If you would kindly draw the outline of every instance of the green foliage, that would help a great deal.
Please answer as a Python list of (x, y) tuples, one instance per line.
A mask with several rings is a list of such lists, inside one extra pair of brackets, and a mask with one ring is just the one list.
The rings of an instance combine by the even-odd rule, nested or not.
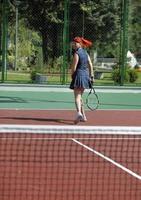
[[(18, 38), (17, 47), (18, 51), (17, 62), (17, 69), (21, 71), (22, 70), (27, 70), (29, 66), (30, 68), (32, 64), (30, 61), (35, 54), (35, 52), (38, 52), (39, 47), (41, 43), (41, 38), (37, 32), (31, 30), (26, 27), (25, 20), (21, 19), (20, 21), (19, 19), (18, 34)], [(8, 51), (9, 55), (8, 56), (8, 60), (9, 64), (13, 64), (15, 60), (15, 29), (12, 28), (14, 27), (10, 25), (9, 28), (10, 35), (9, 36), (9, 46)]]
[[(118, 43), (120, 28), (120, 5), (119, 1), (107, 3), (107, 0), (101, 0), (97, 1), (90, 1), (80, 4), (80, 8), (81, 8), (85, 16), (84, 23), (85, 29), (84, 27), (85, 32), (85, 36), (89, 38), (93, 41), (94, 41), (95, 48), (99, 49), (98, 50), (98, 54), (102, 55), (103, 56), (113, 56), (111, 57), (117, 56), (118, 50)], [(82, 21), (82, 18), (79, 19)]]
[(129, 5), (130, 16), (129, 19), (129, 46), (130, 44), (129, 49), (130, 47), (131, 51), (136, 53), (136, 54), (140, 53), (141, 54), (140, 42), (138, 41), (140, 41), (141, 29), (141, 1), (139, 0), (135, 1), (135, 0), (134, 1), (132, 0), (130, 4)]
[(30, 77), (33, 83), (35, 81), (37, 72), (36, 70), (32, 70), (30, 76)]
[[(57, 1), (59, 0), (27, 0), (23, 1), (21, 0), (18, 9), (18, 59), (17, 64), (20, 69), (34, 68), (37, 64), (40, 68), (43, 63), (41, 61), (36, 64), (31, 63), (30, 61), (33, 57), (35, 52), (40, 48), (40, 55), (38, 52), (38, 61), (40, 57), (49, 69), (60, 71), (59, 70), (62, 63), (58, 61), (63, 55), (63, 37), (64, 15), (64, 5), (65, 1), (63, 0)], [(68, 43), (75, 36), (83, 36), (93, 41), (95, 50), (97, 48), (98, 56), (105, 57), (119, 57), (120, 32), (122, 8), (121, 5), (121, 0), (94, 0), (82, 1), (74, 0), (70, 1), (69, 12), (69, 17), (68, 26), (69, 24)], [(129, 4), (129, 16), (130, 20), (129, 27), (129, 44), (132, 48), (133, 52), (140, 51), (141, 20), (141, 11), (140, 13), (141, 6), (139, 0), (132, 0)], [(8, 50), (11, 56), (9, 59), (10, 63), (14, 63), (15, 51), (15, 0), (10, 0), (9, 10), (8, 17), (9, 25), (8, 36), (11, 43)], [(0, 15), (2, 10), (0, 7)]]
[[(112, 79), (113, 79), (115, 83), (120, 84), (121, 79), (120, 70), (118, 69), (114, 69), (114, 71), (112, 73)], [(129, 74), (126, 72), (128, 71), (126, 71), (124, 79), (125, 79), (125, 82), (129, 82)]]
[(134, 69), (130, 69), (128, 70), (129, 78), (130, 76), (129, 82), (133, 83), (138, 79), (138, 75), (136, 70)]
[[(138, 75), (136, 70), (134, 69), (128, 69), (125, 71), (124, 78), (125, 83), (133, 83), (138, 79)], [(119, 68), (115, 68), (112, 73), (112, 81), (113, 79), (116, 84), (120, 84), (121, 78), (121, 76)]]
[(33, 83), (35, 81), (37, 73), (38, 74), (46, 74), (46, 68), (44, 67), (35, 66), (35, 67), (31, 69), (30, 73), (30, 77)]
[[(48, 63), (49, 56), (56, 56), (57, 52), (58, 52), (58, 48), (56, 49), (58, 41), (60, 44), (60, 39), (59, 34), (55, 34), (61, 32), (62, 32), (63, 28), (63, 1), (56, 1), (50, 0), (52, 1), (47, 0), (41, 1), (35, 1), (27, 0), (24, 5), (20, 8), (20, 12), (22, 13), (22, 17), (25, 19), (27, 27), (33, 31), (37, 32), (41, 37), (42, 41), (43, 57), (44, 64)], [(23, 12), (26, 8), (29, 12)]]
[[(118, 46), (119, 26), (120, 15), (119, 8), (119, 1), (116, 1), (116, 7), (112, 2), (107, 4), (107, 0), (91, 1), (79, 1), (75, 0), (70, 2), (69, 13), (70, 21), (69, 19), (70, 30), (68, 42), (75, 36), (84, 34), (84, 38), (85, 37), (94, 41), (95, 48), (97, 48), (99, 54), (111, 55), (113, 56), (117, 55), (118, 51), (117, 46)], [(19, 31), (19, 35), (23, 35), (22, 36), (19, 41), (23, 48), (20, 50), (20, 54), (29, 54), (30, 56), (32, 50), (31, 45), (34, 49), (33, 40), (35, 35), (30, 37), (28, 41), (24, 38), (27, 35), (31, 35), (31, 31), (29, 34), (29, 30), (40, 35), (40, 44), (42, 45), (43, 53), (43, 59), (44, 63), (48, 64), (50, 57), (58, 57), (62, 55), (63, 48), (62, 44), (63, 38), (62, 32), (63, 34), (64, 16), (63, 14), (64, 10), (64, 1), (55, 1), (51, 0), (37, 1), (26, 0), (20, 2), (20, 6), (18, 8), (20, 22), (22, 18), (25, 25), (19, 24), (19, 25), (27, 28)], [(11, 13), (12, 21), (14, 20), (14, 13), (15, 12)], [(10, 1), (14, 4), (13, 0)]]

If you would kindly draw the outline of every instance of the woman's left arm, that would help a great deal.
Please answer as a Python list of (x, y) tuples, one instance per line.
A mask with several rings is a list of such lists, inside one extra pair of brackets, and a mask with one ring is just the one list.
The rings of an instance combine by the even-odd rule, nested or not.
[(79, 58), (78, 54), (75, 53), (73, 57), (73, 60), (71, 66), (71, 75), (73, 75), (76, 70)]

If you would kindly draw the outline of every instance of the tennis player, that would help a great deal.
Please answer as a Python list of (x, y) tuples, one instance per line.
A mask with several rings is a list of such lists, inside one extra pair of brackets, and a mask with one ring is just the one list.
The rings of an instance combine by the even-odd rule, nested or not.
[(87, 52), (86, 49), (88, 47), (92, 46), (92, 42), (81, 37), (75, 37), (72, 42), (73, 56), (73, 60), (71, 66), (71, 70), (72, 80), (70, 84), (70, 89), (73, 89), (74, 91), (75, 105), (76, 105), (77, 115), (74, 122), (76, 124), (81, 121), (86, 122), (87, 120), (85, 113), (82, 96), (84, 92), (85, 89), (88, 89), (92, 87), (92, 83), (94, 79), (93, 66), (90, 57)]

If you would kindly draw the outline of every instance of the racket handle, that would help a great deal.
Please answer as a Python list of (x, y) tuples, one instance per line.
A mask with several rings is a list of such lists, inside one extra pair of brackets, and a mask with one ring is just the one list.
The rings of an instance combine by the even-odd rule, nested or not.
[(94, 76), (91, 76), (91, 84), (93, 84), (94, 80)]

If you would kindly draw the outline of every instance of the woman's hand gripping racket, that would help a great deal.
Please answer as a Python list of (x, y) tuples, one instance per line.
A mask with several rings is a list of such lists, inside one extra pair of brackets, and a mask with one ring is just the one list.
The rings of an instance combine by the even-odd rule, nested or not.
[(97, 109), (99, 105), (99, 101), (98, 96), (96, 93), (94, 88), (92, 84), (92, 88), (90, 90), (86, 99), (86, 104), (89, 109), (92, 110), (92, 111)]

